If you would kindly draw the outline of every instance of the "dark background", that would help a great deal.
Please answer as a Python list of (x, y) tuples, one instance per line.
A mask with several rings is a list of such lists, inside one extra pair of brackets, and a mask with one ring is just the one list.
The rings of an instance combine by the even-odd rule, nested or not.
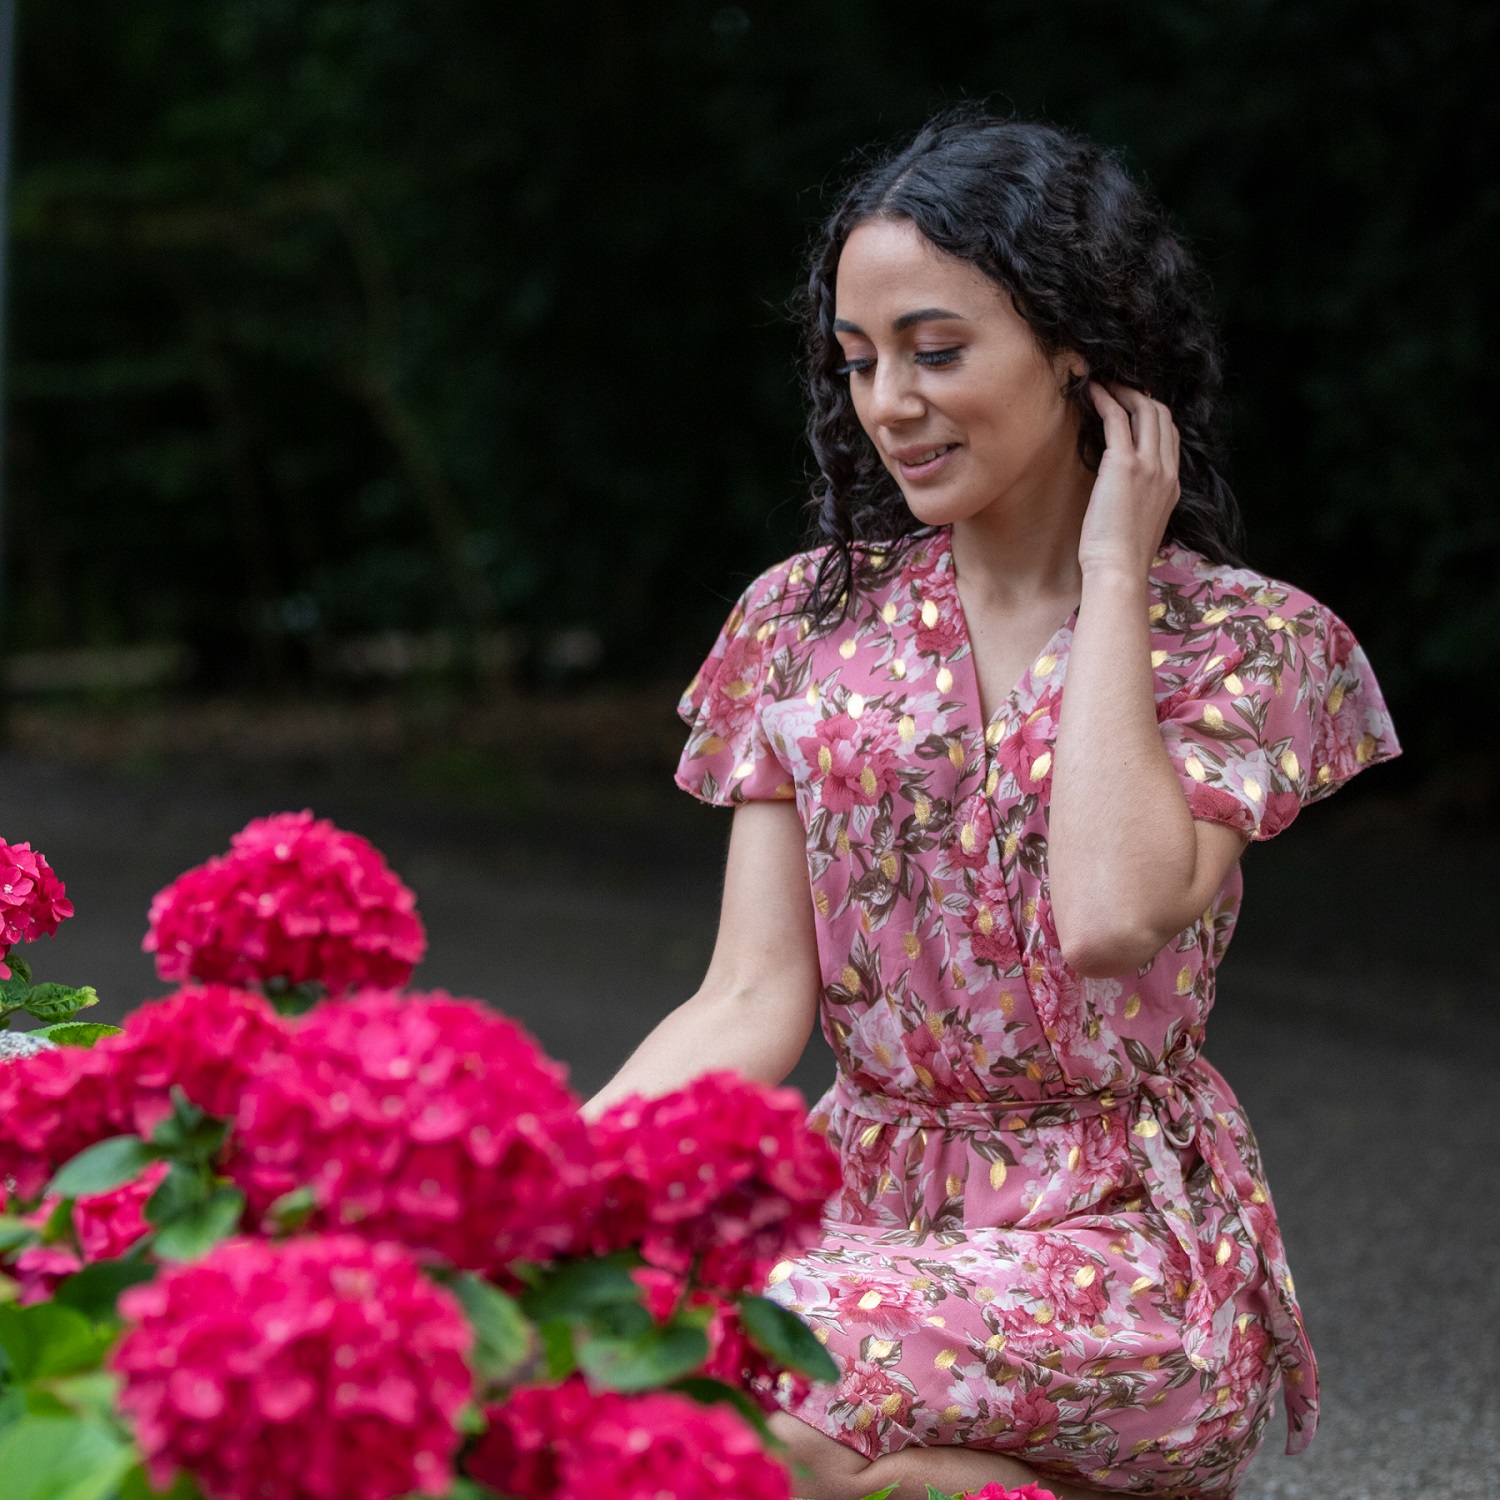
[[(882, 0), (756, 0), (752, 3), (434, 0), (72, 0), (21, 6), (10, 375), (10, 515), (5, 637), (12, 649), (187, 643), (195, 692), (344, 692), (322, 669), (339, 639), (385, 629), (506, 634), (511, 686), (658, 680), (691, 673), (741, 582), (797, 543), (806, 486), (792, 335), (783, 313), (809, 233), (856, 149), (909, 132), (938, 103), (971, 97), (1078, 127), (1115, 146), (1159, 191), (1209, 270), (1229, 349), (1237, 487), (1249, 520), (1251, 561), (1312, 590), (1348, 618), (1372, 655), (1413, 756), (1395, 777), (1476, 806), (1489, 799), (1495, 694), (1477, 689), (1500, 668), (1500, 511), (1497, 507), (1494, 250), (1500, 219), (1496, 7), (1459, 0), (1029, 0), (925, 6)], [(598, 645), (555, 648), (580, 626)]]
[[(31, 956), (40, 978), (98, 985), (108, 1019), (163, 989), (139, 947), (150, 894), (256, 814), (307, 805), (374, 839), (417, 892), (432, 942), (416, 983), (484, 996), (528, 1024), (586, 1092), (603, 1083), (652, 1023), (696, 988), (712, 944), (727, 817), (675, 793), (669, 775), (683, 736), (671, 707), (744, 580), (797, 544), (807, 483), (786, 307), (806, 240), (855, 149), (911, 130), (935, 105), (968, 97), (1077, 126), (1118, 147), (1163, 196), (1210, 271), (1229, 349), (1238, 487), (1255, 565), (1308, 587), (1346, 617), (1369, 649), (1409, 751), (1245, 857), (1247, 898), (1206, 1045), (1255, 1120), (1324, 1380), (1325, 1422), (1307, 1456), (1282, 1459), (1279, 1418), (1239, 1500), (1500, 1500), (1500, 1128), (1493, 1102), (1500, 1063), (1500, 839), (1495, 838), (1500, 542), (1496, 446), (1497, 14), (1492, 5), (1338, 0), (1011, 0), (998, 4), (792, 0), (747, 5), (393, 0), (22, 0), (11, 271), (4, 644), (10, 695), (0, 770), (0, 833), (48, 852), (79, 913)], [(828, 1051), (816, 1042), (793, 1080), (810, 1093), (828, 1081)]]

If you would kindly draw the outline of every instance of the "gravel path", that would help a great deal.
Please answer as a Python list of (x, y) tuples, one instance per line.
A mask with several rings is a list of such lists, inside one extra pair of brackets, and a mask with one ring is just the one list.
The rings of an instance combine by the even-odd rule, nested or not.
[[(1248, 911), (1226, 971), (1208, 1049), (1255, 1119), (1324, 1378), (1324, 1425), (1307, 1455), (1285, 1459), (1275, 1429), (1241, 1494), (1244, 1500), (1500, 1499), (1500, 1118), (1491, 1106), (1500, 1048), (1500, 945), (1493, 940), (1500, 850), (1437, 843), (1392, 816), (1355, 805), (1356, 821), (1321, 808), (1247, 860)], [(36, 955), (39, 977), (94, 983), (106, 1000), (92, 1017), (115, 1016), (161, 989), (138, 946), (149, 896), (181, 869), (219, 849), (250, 815), (308, 803), (376, 840), (417, 891), (433, 945), (418, 982), (484, 996), (527, 1023), (586, 1093), (601, 1083), (658, 1016), (692, 991), (712, 943), (724, 822), (711, 811), (665, 802), (655, 815), (591, 813), (545, 834), (499, 815), (406, 795), (394, 784), (266, 777), (231, 783), (165, 777), (142, 782), (12, 757), (0, 761), (0, 832), (43, 848), (67, 882), (80, 915)], [(820, 1041), (793, 1080), (815, 1094), (832, 1071)]]

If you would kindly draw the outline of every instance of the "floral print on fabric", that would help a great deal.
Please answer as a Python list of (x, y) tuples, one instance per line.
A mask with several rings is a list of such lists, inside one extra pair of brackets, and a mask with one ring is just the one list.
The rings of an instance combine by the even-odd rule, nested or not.
[[(793, 798), (804, 826), (823, 980), (822, 1025), (839, 1062), (836, 1082), (812, 1113), (839, 1153), (844, 1174), (818, 1246), (772, 1272), (771, 1293), (811, 1321), (843, 1372), (837, 1385), (786, 1395), (788, 1410), (871, 1458), (915, 1443), (984, 1446), (1096, 1488), (1166, 1496), (1231, 1495), (1261, 1438), (1279, 1382), (1294, 1452), (1311, 1440), (1317, 1407), (1315, 1370), (1254, 1137), (1230, 1087), (1200, 1055), (1206, 1020), (1243, 891), (1237, 866), (1204, 914), (1137, 973), (1083, 980), (1063, 963), (1050, 910), (1046, 808), (1073, 621), (1066, 621), (985, 723), (946, 529), (922, 535), (838, 627), (815, 632), (798, 610), (819, 554), (790, 558), (747, 588), (681, 706), (692, 731), (676, 775), (682, 788), (715, 805)], [(1193, 815), (1265, 839), (1364, 767), (1399, 753), (1393, 729), (1369, 665), (1345, 626), (1320, 604), (1288, 586), (1167, 545), (1151, 568), (1151, 639), (1158, 721)]]

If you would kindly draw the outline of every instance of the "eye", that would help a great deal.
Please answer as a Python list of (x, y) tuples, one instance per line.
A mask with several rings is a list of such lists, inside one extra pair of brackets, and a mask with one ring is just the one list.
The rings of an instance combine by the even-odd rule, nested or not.
[(872, 367), (875, 361), (871, 358), (851, 359), (834, 369), (833, 374), (844, 376), (864, 372)]
[(949, 364), (957, 360), (962, 352), (958, 346), (946, 349), (921, 351), (915, 355), (916, 362), (927, 367), (938, 367)]

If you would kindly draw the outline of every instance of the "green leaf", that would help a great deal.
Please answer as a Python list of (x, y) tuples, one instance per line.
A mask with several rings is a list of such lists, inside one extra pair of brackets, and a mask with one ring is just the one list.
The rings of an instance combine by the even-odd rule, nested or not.
[[(7, 980), (0, 981), (0, 1014), (8, 1015), (24, 1008), (26, 998), (30, 991), (29, 976), (23, 977), (17, 975)], [(17, 967), (17, 962), (13, 956), (7, 960), (14, 971)]]
[(130, 1135), (111, 1138), (85, 1149), (62, 1167), (48, 1186), (47, 1193), (69, 1199), (101, 1193), (131, 1180), (160, 1156), (160, 1152), (136, 1136)]
[(47, 983), (32, 987), (21, 1008), (38, 1019), (45, 1021), (64, 1021), (79, 1011), (99, 1003), (99, 997), (91, 986), (73, 987), (56, 983)]
[(564, 1320), (558, 1319), (539, 1325), (538, 1332), (543, 1350), (547, 1378), (555, 1383), (565, 1379), (576, 1371), (578, 1363), (575, 1351), (572, 1325)]
[(0, 1473), (4, 1478), (4, 1500), (103, 1500), (114, 1492), (136, 1455), (100, 1421), (71, 1417), (26, 1415), (0, 1432)]
[(308, 1186), (302, 1186), (281, 1195), (270, 1206), (266, 1216), (276, 1227), (280, 1233), (287, 1234), (294, 1233), (304, 1227), (318, 1205), (315, 1190)]
[(219, 1241), (234, 1233), (238, 1227), (245, 1203), (244, 1195), (238, 1188), (225, 1184), (216, 1188), (211, 1195), (161, 1227), (152, 1241), (152, 1249), (158, 1258), (171, 1261), (186, 1261), (200, 1257)]
[(174, 1160), (166, 1174), (148, 1199), (144, 1211), (147, 1222), (157, 1226), (162, 1226), (183, 1217), (208, 1199), (213, 1184), (206, 1173), (199, 1168)]
[(469, 1478), (460, 1476), (455, 1478), (452, 1486), (442, 1500), (501, 1500), (499, 1493), (489, 1487)]
[(663, 1386), (683, 1377), (699, 1367), (708, 1356), (709, 1344), (703, 1332), (690, 1326), (670, 1325), (660, 1328), (652, 1327), (647, 1333), (632, 1339), (601, 1337), (585, 1339), (578, 1347), (578, 1363), (594, 1385), (623, 1392), (636, 1392)]
[(540, 1324), (562, 1319), (572, 1322), (585, 1321), (601, 1309), (620, 1304), (640, 1303), (641, 1290), (629, 1272), (640, 1260), (631, 1252), (622, 1252), (608, 1257), (570, 1262), (544, 1274), (535, 1285), (522, 1296), (521, 1305), (528, 1317)]
[[(887, 1500), (898, 1488), (898, 1484), (893, 1484), (881, 1490), (861, 1498), (861, 1500)], [(929, 1485), (929, 1500), (933, 1492), (932, 1487)], [(947, 1497), (947, 1500), (952, 1500), (952, 1497)]]
[(473, 1356), (475, 1370), (484, 1381), (499, 1383), (508, 1380), (526, 1360), (532, 1349), (532, 1329), (516, 1300), (473, 1274), (465, 1273), (454, 1280), (452, 1288), (474, 1328), (476, 1340)]
[[(928, 1483), (927, 1488), (927, 1500), (964, 1500), (964, 1496), (954, 1496), (941, 1491)], [(888, 1496), (895, 1487), (880, 1493), (884, 1496)]]
[(0, 1214), (0, 1254), (34, 1243), (39, 1237), (38, 1229), (17, 1216)]
[(191, 1477), (184, 1471), (178, 1471), (167, 1491), (159, 1491), (152, 1486), (143, 1465), (137, 1464), (129, 1469), (121, 1481), (118, 1500), (201, 1500), (201, 1493)]
[(5, 964), (11, 969), (13, 977), (7, 984), (18, 984), (22, 986), (29, 987), (32, 977), (32, 971), (28, 963), (13, 951), (4, 958)]
[(13, 1377), (18, 1381), (73, 1374), (95, 1368), (114, 1337), (112, 1332), (96, 1330), (80, 1311), (45, 1302), (26, 1307), (0, 1305), (0, 1344), (8, 1358)]
[(63, 1413), (108, 1422), (113, 1418), (114, 1404), (121, 1382), (119, 1376), (101, 1369), (70, 1376), (30, 1382), (29, 1391), (45, 1390)]
[(53, 1301), (58, 1305), (74, 1308), (96, 1322), (115, 1317), (118, 1296), (130, 1286), (152, 1280), (158, 1268), (141, 1258), (127, 1255), (121, 1258), (98, 1261), (62, 1281), (54, 1293)]
[(209, 1116), (190, 1102), (179, 1086), (174, 1085), (171, 1090), (173, 1113), (161, 1122), (152, 1133), (152, 1141), (163, 1153), (176, 1159), (204, 1163), (214, 1160), (221, 1148), (229, 1128), (229, 1123)]
[(771, 1431), (762, 1408), (744, 1391), (719, 1380), (704, 1376), (691, 1376), (672, 1382), (671, 1389), (683, 1393), (703, 1405), (728, 1404), (753, 1426), (767, 1445), (778, 1450), (784, 1446)]
[(66, 1021), (33, 1030), (30, 1035), (44, 1038), (60, 1045), (91, 1047), (103, 1037), (122, 1033), (122, 1028), (105, 1023)]
[(769, 1299), (747, 1295), (739, 1299), (741, 1323), (752, 1343), (777, 1364), (804, 1374), (817, 1382), (832, 1383), (838, 1379), (838, 1366), (806, 1324), (799, 1317)]

